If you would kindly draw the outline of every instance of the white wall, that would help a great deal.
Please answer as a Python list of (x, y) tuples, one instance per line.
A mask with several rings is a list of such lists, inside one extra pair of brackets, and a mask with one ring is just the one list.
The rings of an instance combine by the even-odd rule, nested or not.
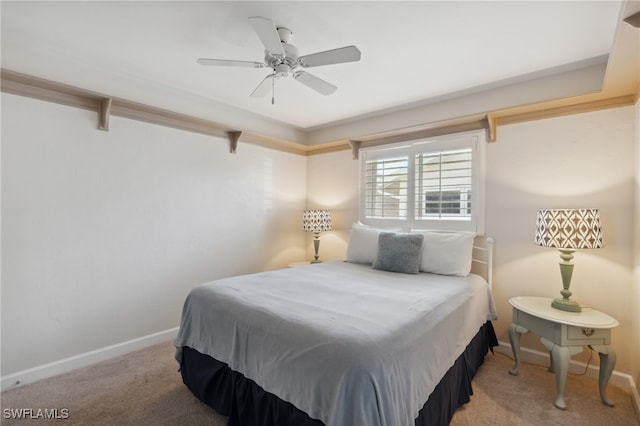
[[(511, 314), (508, 298), (521, 295), (558, 297), (562, 285), (558, 266), (559, 258), (557, 250), (533, 246), (536, 211), (542, 208), (586, 207), (600, 209), (605, 247), (597, 250), (580, 250), (575, 253), (572, 285), (573, 297), (583, 305), (590, 306), (614, 316), (621, 324), (612, 333), (612, 344), (618, 355), (617, 370), (630, 373), (633, 311), (633, 236), (634, 184), (636, 163), (634, 142), (635, 128), (632, 106), (504, 126), (498, 129), (498, 141), (487, 148), (487, 232), (496, 239), (496, 261), (494, 293), (498, 303), (499, 320), (496, 330), (500, 339), (505, 340)], [(536, 335), (523, 336), (523, 345), (546, 352)], [(586, 351), (575, 358), (586, 362), (588, 355)]]
[[(616, 370), (631, 374), (634, 341), (639, 339), (634, 334), (633, 322), (637, 315), (632, 302), (634, 291), (633, 271), (635, 264), (633, 253), (634, 198), (637, 163), (636, 157), (634, 108), (628, 107), (498, 127), (498, 142), (489, 144), (487, 151), (487, 234), (495, 238), (494, 289), (499, 318), (494, 324), (500, 340), (508, 342), (507, 329), (512, 317), (508, 298), (520, 295), (535, 295), (557, 297), (562, 286), (558, 266), (559, 258), (556, 250), (538, 247), (533, 244), (536, 212), (539, 208), (591, 207), (600, 209), (606, 248), (598, 250), (577, 252), (574, 259), (575, 267), (572, 286), (576, 300), (608, 313), (618, 319), (620, 325), (613, 333), (613, 346), (619, 355)], [(309, 157), (308, 199), (322, 201), (325, 193), (349, 201), (339, 213), (343, 220), (340, 227), (332, 232), (341, 240), (347, 235), (351, 220), (357, 217), (358, 162), (351, 159), (351, 151)], [(344, 258), (347, 244), (335, 244), (322, 250), (326, 258)], [(524, 336), (522, 345), (546, 352), (536, 336)], [(326, 174), (331, 166), (331, 179), (317, 177), (316, 173)]]
[[(327, 209), (331, 210), (333, 231), (320, 234), (320, 248), (319, 252), (321, 260), (331, 260), (344, 258), (350, 234), (349, 230), (353, 222), (358, 220), (358, 161), (351, 161), (351, 152), (341, 151), (327, 154), (308, 157), (307, 168), (307, 183), (308, 187), (307, 208), (314, 208)], [(306, 260), (313, 259), (314, 250), (313, 243), (313, 234), (309, 233), (307, 240)]]
[(178, 326), (183, 301), (190, 288), (211, 279), (281, 267), (305, 256), (305, 235), (297, 225), (306, 203), (306, 157), (240, 143), (237, 155), (229, 154), (228, 141), (111, 116), (109, 133), (96, 130), (96, 113), (2, 93), (2, 376)]
[[(189, 289), (207, 280), (277, 267), (312, 256), (311, 236), (299, 231), (303, 208), (331, 208), (335, 231), (321, 234), (321, 257), (326, 260), (344, 258), (351, 224), (358, 216), (358, 164), (347, 150), (307, 158), (240, 143), (237, 155), (228, 154), (227, 141), (138, 122), (111, 117), (110, 132), (96, 131), (97, 114), (2, 93), (2, 376), (177, 326), (182, 302)], [(573, 288), (576, 299), (616, 316), (622, 325), (614, 331), (613, 344), (618, 353), (617, 370), (630, 373), (639, 381), (640, 242), (640, 106), (629, 107), (499, 127), (498, 142), (488, 145), (487, 233), (496, 239), (494, 288), (500, 317), (495, 324), (500, 340), (507, 341), (506, 332), (511, 316), (508, 297), (525, 294), (555, 296), (561, 286), (555, 251), (532, 245), (536, 209), (577, 205), (601, 209), (606, 249), (576, 252)], [(523, 345), (541, 350), (536, 337), (526, 337)]]

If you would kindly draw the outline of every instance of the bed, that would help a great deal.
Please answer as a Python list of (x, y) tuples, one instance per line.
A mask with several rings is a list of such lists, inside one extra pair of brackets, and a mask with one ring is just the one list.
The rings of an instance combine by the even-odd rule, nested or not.
[[(175, 341), (176, 356), (184, 383), (198, 398), (221, 414), (229, 417), (229, 425), (383, 426), (448, 424), (456, 409), (470, 399), (472, 379), (489, 349), (498, 344), (491, 322), (497, 318), (490, 287), (492, 245), (489, 239), (472, 237), (463, 257), (451, 251), (461, 244), (427, 242), (427, 234), (414, 231), (413, 248), (405, 251), (408, 234), (363, 228), (367, 232), (357, 232), (355, 223), (345, 261), (335, 261), (217, 280), (192, 289), (184, 304), (180, 328)], [(434, 267), (453, 266), (455, 274), (432, 273), (434, 256), (442, 259)], [(418, 263), (418, 270), (402, 271), (409, 258)], [(391, 264), (381, 265), (384, 258), (391, 259)], [(383, 237), (393, 242), (383, 244)], [(384, 255), (390, 246), (391, 256)]]

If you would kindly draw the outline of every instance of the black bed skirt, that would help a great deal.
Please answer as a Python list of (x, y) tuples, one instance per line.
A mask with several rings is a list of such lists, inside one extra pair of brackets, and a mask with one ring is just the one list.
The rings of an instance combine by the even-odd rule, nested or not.
[[(182, 352), (181, 371), (183, 381), (193, 394), (220, 414), (229, 417), (228, 426), (323, 426), (324, 423), (316, 419), (311, 419), (308, 415), (291, 404), (264, 390), (253, 381), (232, 370), (225, 364), (188, 347), (184, 347)], [(491, 323), (487, 321), (436, 387), (414, 421), (416, 426), (444, 426), (449, 424), (457, 408), (470, 401), (470, 397), (473, 393), (471, 382), (488, 351), (499, 344)]]

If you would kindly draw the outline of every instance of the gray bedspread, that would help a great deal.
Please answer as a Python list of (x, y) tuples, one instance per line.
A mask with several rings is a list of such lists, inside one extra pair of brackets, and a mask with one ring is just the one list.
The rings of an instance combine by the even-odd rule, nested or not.
[(329, 426), (386, 426), (413, 425), (419, 411), (436, 385), (486, 321), (496, 319), (494, 302), (488, 284), (480, 276), (454, 277), (422, 273), (415, 275), (378, 271), (368, 266), (338, 261), (217, 280), (194, 288), (185, 300), (179, 332), (175, 341), (177, 361), (181, 360), (181, 347), (188, 346), (227, 364), (262, 387)]

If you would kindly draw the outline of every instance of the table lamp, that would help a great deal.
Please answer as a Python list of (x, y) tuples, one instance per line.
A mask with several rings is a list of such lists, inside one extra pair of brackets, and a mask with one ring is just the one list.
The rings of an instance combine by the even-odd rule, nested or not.
[(314, 245), (315, 253), (314, 258), (310, 263), (320, 263), (319, 256), (319, 243), (320, 245), (319, 236), (320, 232), (325, 231), (331, 231), (332, 229), (331, 214), (329, 210), (305, 210), (303, 213), (303, 230), (307, 232), (313, 232), (314, 236)]
[(571, 298), (572, 293), (569, 288), (574, 265), (571, 261), (576, 249), (590, 249), (603, 247), (603, 239), (601, 231), (599, 212), (597, 209), (546, 209), (538, 211), (536, 223), (535, 244), (539, 246), (557, 248), (560, 252), (561, 261), (560, 266), (563, 288), (561, 292), (562, 298), (553, 299), (551, 306), (557, 309), (572, 312), (581, 312), (580, 304)]

